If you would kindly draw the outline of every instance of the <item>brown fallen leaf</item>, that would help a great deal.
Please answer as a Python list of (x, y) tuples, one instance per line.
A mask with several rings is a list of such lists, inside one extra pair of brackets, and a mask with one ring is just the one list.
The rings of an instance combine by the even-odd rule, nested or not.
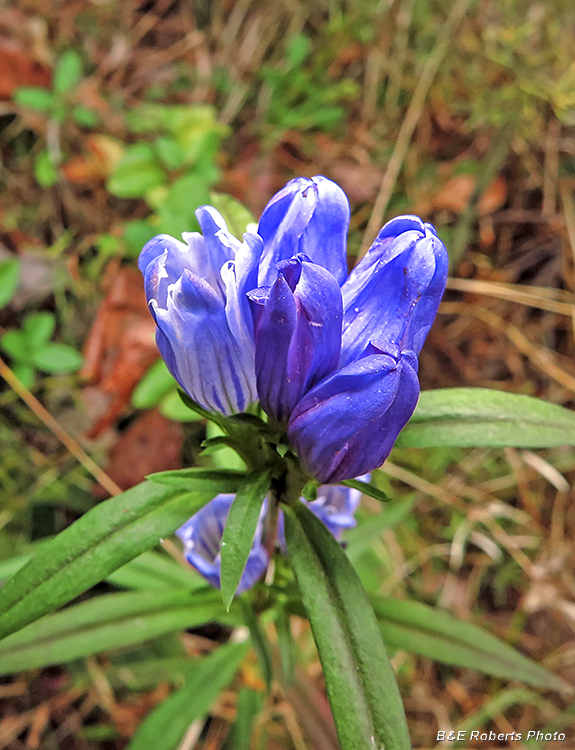
[(112, 172), (124, 153), (124, 149), (121, 143), (115, 139), (105, 135), (97, 134), (88, 136), (85, 141), (87, 153), (76, 155), (62, 167), (62, 171), (70, 182), (85, 183), (105, 180)]
[(152, 691), (136, 695), (132, 695), (124, 702), (120, 702), (115, 705), (112, 716), (114, 724), (119, 734), (125, 737), (132, 737), (141, 721), (150, 711), (167, 698), (170, 692), (170, 686), (166, 683), (161, 683)]
[(85, 402), (94, 423), (87, 436), (93, 439), (102, 435), (122, 413), (136, 385), (158, 356), (154, 338), (155, 325), (148, 311), (141, 274), (133, 268), (123, 267), (118, 270), (110, 267), (111, 272), (117, 272), (105, 298), (101, 304), (84, 349), (85, 363), (80, 376), (91, 385), (84, 389)]
[[(449, 179), (432, 199), (432, 210), (448, 210), (458, 214), (462, 213), (468, 206), (475, 188), (477, 177), (471, 174), (460, 174)], [(478, 214), (482, 216), (491, 214), (505, 203), (507, 194), (507, 185), (503, 177), (498, 176), (489, 186), (478, 201)]]
[(17, 88), (24, 86), (50, 87), (51, 73), (49, 69), (41, 63), (31, 58), (27, 52), (19, 47), (16, 42), (0, 38), (0, 100), (9, 100)]
[[(105, 467), (106, 472), (122, 490), (126, 490), (142, 481), (147, 474), (181, 467), (181, 454), (183, 439), (182, 425), (166, 418), (155, 409), (142, 414), (119, 438), (110, 451), (108, 461)], [(108, 494), (103, 488), (98, 487), (94, 494), (103, 496)]]
[(21, 10), (17, 8), (5, 8), (0, 11), (0, 100), (9, 100), (17, 88), (25, 86), (49, 87), (51, 83), (51, 68), (48, 63), (50, 59), (50, 53), (45, 42), (43, 31)]

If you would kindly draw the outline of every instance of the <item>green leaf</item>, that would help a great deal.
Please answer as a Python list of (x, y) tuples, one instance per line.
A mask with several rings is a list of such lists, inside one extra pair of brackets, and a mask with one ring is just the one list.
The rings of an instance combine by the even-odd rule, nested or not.
[(31, 557), (31, 553), (27, 554), (26, 553), (17, 555), (1, 561), (0, 564), (0, 581), (2, 581), (16, 573)]
[(83, 75), (83, 66), (82, 61), (78, 53), (73, 50), (67, 50), (59, 58), (54, 72), (53, 81), (53, 89), (56, 94), (65, 94), (75, 88), (80, 81)]
[(491, 634), (472, 624), (462, 622), (447, 612), (413, 601), (374, 597), (371, 602), (381, 627), (386, 643), (391, 647), (419, 654), (445, 663), (476, 670), (505, 679), (519, 680), (543, 688), (561, 689), (565, 687), (565, 683), (548, 670), (535, 663)]
[(9, 330), (0, 338), (0, 345), (4, 352), (10, 357), (17, 362), (27, 363), (31, 361), (33, 353), (30, 348), (23, 332), (18, 330)]
[(210, 205), (214, 206), (220, 213), (226, 222), (227, 227), (231, 234), (241, 241), (244, 233), (248, 231), (248, 228), (251, 224), (257, 226), (257, 221), (250, 211), (245, 206), (230, 195), (210, 192)]
[(72, 112), (73, 117), (76, 123), (82, 127), (93, 127), (97, 125), (99, 121), (99, 116), (95, 111), (79, 105), (75, 107)]
[(377, 622), (358, 577), (341, 547), (327, 529), (302, 502), (284, 509), (287, 546), (303, 602), (309, 618), (323, 668), (328, 693), (342, 750), (356, 750), (360, 747), (393, 750), (409, 750), (411, 746), (400, 695), (392, 668), (389, 662)]
[(57, 168), (54, 164), (48, 152), (44, 150), (36, 157), (34, 165), (34, 175), (36, 180), (41, 187), (50, 187), (58, 183), (59, 175)]
[(33, 353), (33, 363), (42, 371), (48, 373), (69, 373), (76, 372), (82, 366), (83, 360), (81, 353), (68, 345), (57, 343), (53, 343)]
[(48, 112), (52, 109), (54, 102), (54, 97), (51, 91), (38, 87), (19, 87), (14, 93), (13, 98), (16, 103), (25, 106), (44, 112)]
[(415, 501), (412, 497), (389, 505), (376, 514), (360, 520), (355, 527), (345, 531), (345, 540), (347, 544), (347, 552), (349, 557), (353, 562), (371, 547), (374, 540), (380, 538), (383, 531), (401, 522), (411, 514)]
[(268, 469), (254, 471), (246, 476), (239, 487), (235, 498), (232, 503), (226, 523), (221, 544), (221, 596), (228, 611), (238, 586), (253, 544), (262, 507), (270, 482), (270, 473)]
[(206, 424), (206, 439), (202, 443), (204, 450), (202, 455), (209, 454), (213, 463), (217, 467), (246, 471), (246, 463), (240, 456), (233, 446), (236, 445), (236, 441), (226, 436), (218, 425), (208, 421)]
[(270, 692), (273, 675), (273, 671), (270, 644), (263, 628), (250, 603), (244, 598), (239, 599), (244, 623), (249, 629), (252, 645), (258, 658), (258, 663), (268, 691)]
[(184, 587), (189, 591), (204, 587), (206, 582), (193, 568), (186, 563), (185, 567), (166, 555), (151, 551), (147, 551), (132, 560), (107, 576), (106, 580), (115, 585), (133, 589), (153, 589), (164, 590), (168, 588)]
[(128, 252), (136, 258), (139, 254), (143, 247), (157, 232), (150, 224), (147, 220), (134, 219), (125, 223), (123, 235), (128, 248)]
[(35, 372), (34, 368), (26, 364), (18, 363), (12, 367), (14, 375), (20, 380), (21, 384), (25, 387), (29, 389), (33, 386), (35, 378)]
[(138, 143), (128, 147), (107, 183), (107, 187), (110, 193), (121, 198), (139, 198), (144, 196), (148, 191), (166, 183), (166, 173), (159, 163), (152, 147), (145, 143)]
[[(201, 482), (190, 481), (188, 492), (147, 482), (142, 483), (119, 496), (100, 503), (49, 542), (0, 589), (0, 638), (21, 628), (69, 601), (105, 578), (112, 572), (146, 550), (156, 546), (159, 540), (172, 533), (216, 494), (210, 489), (201, 489)], [(228, 485), (217, 491), (234, 491), (237, 487), (230, 479)]]
[(99, 596), (38, 620), (0, 642), (0, 674), (6, 674), (49, 665), (63, 663), (82, 658), (104, 651), (135, 645), (168, 633), (202, 625), (217, 620), (225, 620), (226, 616), (218, 592), (210, 589), (193, 593), (181, 589), (173, 590), (119, 593)]
[(172, 138), (166, 137), (159, 137), (156, 141), (156, 148), (159, 158), (167, 169), (176, 169), (182, 165), (185, 159), (185, 153), (181, 145)]
[(159, 231), (177, 236), (194, 228), (196, 224), (195, 210), (200, 206), (209, 203), (209, 194), (208, 187), (205, 181), (194, 174), (186, 174), (173, 182), (168, 189), (165, 198), (157, 208), (157, 212), (159, 220)]
[(308, 56), (311, 48), (311, 42), (308, 36), (302, 34), (298, 34), (289, 40), (286, 52), (286, 59), (290, 68), (300, 67), (304, 63)]
[(170, 470), (149, 475), (147, 479), (156, 484), (165, 485), (182, 491), (201, 488), (204, 492), (212, 492), (213, 494), (235, 492), (245, 477), (245, 473), (236, 471), (221, 469), (188, 468), (177, 470)]
[(397, 440), (397, 447), (462, 447), (471, 446), (541, 448), (575, 444), (575, 412), (539, 399), (523, 395), (481, 388), (450, 388), (423, 392), (412, 418)]
[[(182, 587), (189, 591), (205, 587), (205, 581), (191, 566), (179, 564), (172, 558), (155, 551), (147, 551), (140, 555), (106, 576), (106, 580), (114, 585), (132, 589), (161, 589)], [(31, 552), (19, 555), (0, 562), (0, 581), (10, 577), (26, 564), (39, 549), (50, 541), (44, 539), (35, 543)]]
[(12, 299), (18, 287), (20, 276), (20, 262), (16, 259), (8, 259), (0, 262), (0, 308), (6, 306)]
[(221, 443), (233, 448), (241, 457), (246, 465), (255, 467), (265, 465), (269, 459), (269, 455), (266, 444), (266, 439), (276, 443), (279, 435), (266, 423), (261, 418), (249, 413), (236, 414), (228, 417), (216, 412), (210, 412), (202, 407), (185, 393), (179, 389), (180, 397), (186, 405), (205, 419), (216, 424), (229, 439)]
[(378, 488), (372, 484), (356, 479), (352, 479), (348, 480), (344, 480), (341, 484), (357, 490), (384, 503), (390, 502), (391, 498)]
[(183, 403), (175, 387), (161, 399), (159, 406), (160, 413), (169, 419), (179, 422), (189, 422), (200, 421), (201, 417)]
[(176, 382), (162, 359), (158, 359), (150, 368), (142, 378), (133, 392), (131, 401), (134, 408), (141, 409), (148, 409), (157, 405), (161, 398), (176, 386)]
[(54, 317), (51, 313), (45, 312), (40, 312), (28, 315), (25, 320), (22, 327), (22, 331), (25, 337), (27, 343), (31, 349), (35, 349), (44, 344), (51, 338), (54, 332), (56, 322)]
[(199, 662), (196, 669), (190, 675), (185, 685), (176, 691), (149, 714), (140, 725), (126, 750), (176, 750), (189, 726), (194, 722), (204, 718), (219, 695), (232, 680), (249, 647), (248, 642), (232, 643), (222, 646)]
[(163, 104), (158, 104), (146, 102), (130, 109), (125, 114), (125, 120), (126, 126), (132, 133), (155, 133), (165, 130), (166, 109), (168, 113), (171, 108)]
[(192, 106), (176, 106), (168, 108), (164, 107), (165, 124), (184, 150), (186, 163), (193, 164), (203, 161), (213, 164), (222, 136), (229, 132), (229, 128), (217, 122), (217, 111), (210, 105), (197, 104)]

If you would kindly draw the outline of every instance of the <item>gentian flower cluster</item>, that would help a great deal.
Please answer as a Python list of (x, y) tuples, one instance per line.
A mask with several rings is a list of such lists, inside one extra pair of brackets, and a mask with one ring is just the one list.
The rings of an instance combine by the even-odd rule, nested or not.
[[(419, 396), (418, 357), (446, 286), (448, 255), (432, 226), (413, 215), (395, 217), (382, 228), (366, 256), (347, 274), (346, 240), (350, 217), (349, 202), (340, 187), (324, 177), (292, 179), (264, 208), (256, 233), (245, 233), (242, 243), (230, 234), (222, 217), (211, 207), (201, 207), (196, 213), (202, 233), (184, 233), (182, 242), (161, 234), (145, 245), (139, 260), (151, 311), (157, 323), (157, 344), (166, 364), (183, 389), (204, 408), (227, 415), (242, 412), (258, 400), (272, 427), (282, 431), (306, 472), (327, 486), (367, 473), (382, 464), (414, 410)], [(232, 503), (229, 496), (219, 495), (180, 530), (191, 560), (203, 551), (205, 574), (216, 582), (218, 528)], [(244, 573), (266, 565), (256, 536), (254, 557)], [(199, 532), (211, 517), (210, 532)]]

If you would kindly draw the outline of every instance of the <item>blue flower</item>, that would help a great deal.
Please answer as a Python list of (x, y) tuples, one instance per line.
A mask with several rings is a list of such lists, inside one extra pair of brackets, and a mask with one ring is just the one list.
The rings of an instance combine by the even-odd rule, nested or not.
[(203, 234), (183, 234), (184, 243), (161, 234), (148, 243), (139, 257), (150, 307), (157, 323), (157, 345), (171, 372), (188, 394), (207, 409), (228, 414), (242, 411), (258, 399), (274, 425), (284, 431), (306, 470), (326, 485), (364, 474), (382, 464), (416, 406), (419, 390), (417, 358), (436, 313), (447, 279), (448, 254), (431, 225), (414, 216), (399, 216), (386, 224), (361, 262), (347, 275), (346, 242), (350, 214), (348, 201), (340, 187), (324, 177), (292, 179), (265, 207), (256, 234), (245, 234), (243, 244), (230, 235), (221, 216), (210, 206), (196, 211)]
[[(219, 588), (221, 567), (220, 548), (226, 522), (231, 505), (235, 497), (233, 494), (219, 494), (175, 532), (184, 544), (184, 553), (186, 560), (204, 576), (212, 586)], [(318, 488), (317, 499), (309, 503), (301, 496), (300, 501), (306, 504), (325, 525), (336, 539), (340, 539), (344, 530), (356, 526), (354, 515), (360, 502), (361, 492), (355, 489), (339, 486), (323, 486)], [(238, 594), (252, 587), (266, 572), (269, 562), (269, 556), (262, 542), (263, 520), (268, 507), (265, 499), (252, 547), (237, 590)], [(283, 514), (280, 508), (278, 517), (277, 540), (278, 546), (285, 551), (284, 522)], [(358, 478), (368, 482), (370, 476), (363, 476)]]
[[(219, 494), (195, 514), (181, 527), (176, 531), (176, 535), (181, 539), (184, 545), (184, 553), (186, 560), (202, 574), (212, 586), (219, 588), (221, 567), (220, 548), (226, 521), (235, 496), (231, 494)], [(263, 508), (252, 547), (236, 593), (241, 593), (254, 585), (262, 576), (268, 567), (269, 557), (262, 543), (263, 517), (267, 508)]]
[(259, 271), (259, 286), (271, 285), (276, 277), (277, 264), (290, 258), (299, 253), (307, 255), (312, 261), (329, 270), (338, 283), (342, 283), (347, 275), (346, 241), (350, 215), (350, 207), (344, 192), (338, 185), (322, 176), (310, 178), (296, 178), (288, 182), (286, 186), (274, 196), (264, 209), (258, 225), (258, 233), (265, 243)]
[[(356, 524), (355, 516), (361, 497), (361, 491), (346, 486), (319, 486), (316, 500), (308, 502), (300, 498), (324, 524), (337, 540), (340, 540), (345, 529), (353, 528)], [(370, 474), (357, 477), (361, 481), (369, 482)]]
[(288, 438), (307, 470), (323, 483), (335, 483), (371, 471), (384, 461), (415, 408), (419, 394), (417, 356), (434, 319), (446, 284), (448, 255), (432, 226), (415, 216), (400, 216), (385, 224), (369, 251), (348, 277), (342, 273), (349, 212), (343, 209), (344, 194), (325, 178), (301, 179), (289, 183), (267, 206), (258, 229), (265, 243), (258, 278), (266, 283), (249, 293), (254, 318), (256, 383), (262, 407), (277, 423), (286, 425)]
[(303, 394), (336, 368), (340, 356), (343, 310), (341, 292), (335, 279), (329, 271), (314, 263), (305, 254), (298, 254), (289, 260), (278, 263), (277, 278), (271, 288), (264, 287), (248, 295), (253, 305), (255, 328), (255, 364), (258, 394), (263, 409), (279, 423), (286, 421)]
[(182, 242), (166, 235), (158, 235), (147, 243), (140, 256), (139, 265), (144, 277), (147, 300), (157, 325), (156, 339), (159, 350), (169, 369), (182, 388), (204, 408), (226, 414), (244, 411), (257, 397), (255, 380), (253, 324), (246, 293), (258, 285), (258, 269), (263, 246), (260, 236), (246, 233), (243, 244), (230, 234), (221, 215), (212, 207), (202, 207), (195, 212), (203, 233), (184, 233)]

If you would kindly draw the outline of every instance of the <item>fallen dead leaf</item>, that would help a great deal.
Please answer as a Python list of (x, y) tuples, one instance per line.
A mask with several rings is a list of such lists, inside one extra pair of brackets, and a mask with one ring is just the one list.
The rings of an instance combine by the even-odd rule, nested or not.
[[(441, 210), (448, 210), (460, 215), (468, 206), (474, 191), (477, 179), (475, 175), (469, 174), (461, 174), (453, 177), (443, 186), (432, 200), (432, 209), (436, 211)], [(505, 204), (507, 193), (507, 186), (503, 177), (498, 176), (489, 186), (478, 201), (478, 211), (481, 216), (489, 215)]]
[[(84, 349), (85, 363), (80, 376), (91, 385), (84, 389), (86, 406), (94, 423), (87, 436), (96, 439), (111, 426), (124, 409), (136, 385), (158, 356), (154, 338), (155, 326), (147, 307), (141, 275), (134, 268), (122, 267), (117, 273), (104, 300), (101, 304)], [(111, 268), (111, 273), (118, 270)]]
[(30, 58), (29, 54), (19, 47), (18, 43), (14, 41), (0, 38), (0, 100), (9, 100), (17, 88), (25, 86), (49, 87), (51, 82), (51, 70), (39, 62)]
[(152, 691), (144, 693), (140, 695), (131, 697), (129, 702), (117, 703), (113, 712), (113, 720), (117, 730), (123, 737), (131, 737), (144, 717), (154, 708), (168, 697), (170, 690), (168, 683), (162, 683)]
[(86, 143), (87, 153), (76, 155), (62, 167), (62, 171), (70, 182), (85, 183), (105, 180), (112, 172), (124, 153), (124, 149), (121, 143), (115, 139), (105, 135), (97, 134), (86, 137)]
[(49, 87), (51, 83), (50, 53), (46, 45), (44, 29), (18, 8), (5, 8), (0, 13), (0, 100), (10, 99), (16, 89), (22, 86), (28, 86)]
[[(120, 437), (110, 452), (108, 461), (105, 467), (106, 472), (122, 490), (127, 490), (142, 481), (147, 474), (181, 467), (181, 454), (183, 439), (182, 425), (163, 416), (155, 409), (142, 414)], [(108, 494), (102, 487), (102, 495)], [(100, 494), (97, 489), (96, 494)]]

